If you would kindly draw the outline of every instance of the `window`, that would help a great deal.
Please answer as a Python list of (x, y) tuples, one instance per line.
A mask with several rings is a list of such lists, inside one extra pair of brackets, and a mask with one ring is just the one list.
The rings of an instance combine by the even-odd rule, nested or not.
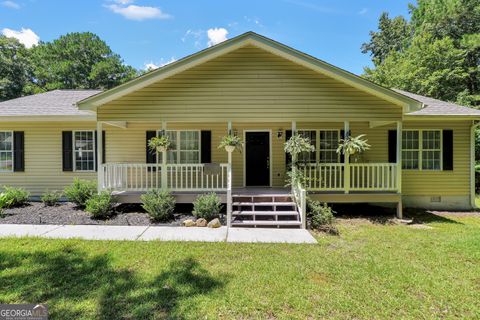
[(310, 139), (311, 144), (315, 146), (315, 151), (313, 152), (300, 154), (298, 161), (306, 163), (338, 163), (340, 159), (339, 155), (336, 151), (339, 145), (340, 131), (338, 130), (298, 130), (298, 134), (302, 136)]
[(404, 130), (402, 133), (402, 169), (409, 169), (436, 170), (441, 170), (442, 165), (441, 162), (441, 130)]
[(13, 131), (0, 131), (0, 172), (9, 172), (13, 171)]
[[(167, 151), (167, 163), (173, 164), (177, 163), (181, 164), (185, 164), (200, 163), (200, 131), (196, 130), (189, 130), (181, 131), (171, 130), (167, 130), (166, 134), (170, 139), (172, 143), (169, 151)], [(162, 155), (160, 154), (158, 158), (160, 163), (162, 161), (161, 159)]]
[(336, 151), (338, 147), (339, 143), (339, 130), (320, 130), (319, 133), (320, 133), (319, 150), (319, 163), (335, 163), (339, 162), (339, 155)]
[(74, 165), (75, 171), (95, 171), (95, 138), (94, 131), (75, 131), (73, 136), (74, 142)]

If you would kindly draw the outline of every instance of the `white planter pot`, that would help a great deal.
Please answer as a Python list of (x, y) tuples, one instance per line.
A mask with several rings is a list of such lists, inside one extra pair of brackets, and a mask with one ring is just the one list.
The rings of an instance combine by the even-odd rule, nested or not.
[(158, 152), (162, 153), (168, 150), (167, 149), (166, 147), (158, 147), (157, 150)]
[(235, 146), (225, 146), (225, 150), (230, 153), (231, 151), (232, 153), (235, 149)]

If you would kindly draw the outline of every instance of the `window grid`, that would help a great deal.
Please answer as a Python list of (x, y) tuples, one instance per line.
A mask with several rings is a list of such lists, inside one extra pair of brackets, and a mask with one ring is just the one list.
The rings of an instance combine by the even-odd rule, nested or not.
[(0, 172), (13, 172), (13, 131), (0, 131)]
[(329, 130), (317, 129), (311, 130), (305, 129), (301, 129), (296, 131), (301, 136), (309, 138), (311, 142), (315, 147), (315, 151), (308, 154), (307, 153), (303, 153), (299, 155), (299, 161), (306, 163), (340, 163), (340, 155), (336, 151), (338, 147), (340, 138), (340, 130), (335, 129)]
[[(171, 144), (170, 150), (167, 151), (167, 164), (189, 164), (200, 163), (201, 138), (199, 130), (166, 130), (166, 134), (170, 139), (172, 143)], [(157, 158), (159, 163), (163, 162), (162, 161), (162, 155), (163, 154), (159, 153)], [(157, 134), (160, 135), (160, 130)]]
[(402, 169), (423, 170), (442, 170), (443, 165), (442, 160), (442, 130), (438, 129), (429, 129), (425, 130), (422, 129), (418, 130), (402, 130)]
[(298, 130), (297, 133), (301, 136), (309, 139), (311, 144), (315, 146), (315, 151), (309, 152), (303, 152), (298, 155), (298, 161), (302, 163), (316, 163), (316, 153), (318, 149), (317, 148), (317, 131), (315, 130)]
[(95, 147), (95, 136), (94, 131), (74, 131), (73, 135), (74, 155), (73, 153), (74, 161), (74, 171), (95, 171)]

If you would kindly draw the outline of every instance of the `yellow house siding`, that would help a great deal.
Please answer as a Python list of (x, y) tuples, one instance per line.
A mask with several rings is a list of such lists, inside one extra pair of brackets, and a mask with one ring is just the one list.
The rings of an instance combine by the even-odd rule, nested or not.
[(151, 121), (153, 116), (165, 121), (198, 121), (209, 122), (236, 121), (259, 122), (271, 121), (279, 122), (295, 120), (300, 121), (308, 121), (312, 119), (337, 120), (347, 119), (384, 120), (400, 119), (402, 112), (400, 107), (294, 63), (257, 48), (251, 47), (244, 47), (151, 85), (101, 106), (98, 111), (98, 120)]
[(25, 172), (0, 172), (0, 186), (9, 186), (24, 187), (35, 196), (40, 195), (47, 190), (61, 190), (66, 186), (71, 183), (74, 177), (79, 177), (85, 179), (96, 179), (96, 172), (62, 172), (62, 131), (87, 130), (95, 130), (95, 123), (91, 122), (0, 122), (0, 130), (24, 131), (25, 139)]
[(449, 129), (453, 130), (453, 171), (411, 170), (403, 170), (402, 179), (402, 193), (405, 195), (417, 196), (430, 195), (448, 196), (469, 195), (470, 190), (469, 186), (470, 172), (470, 127), (471, 123), (467, 121), (454, 121), (428, 122), (410, 121), (403, 124), (404, 129)]

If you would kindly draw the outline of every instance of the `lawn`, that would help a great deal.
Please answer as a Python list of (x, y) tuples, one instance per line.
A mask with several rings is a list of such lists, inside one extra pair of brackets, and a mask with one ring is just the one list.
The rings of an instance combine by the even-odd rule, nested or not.
[(318, 235), (319, 245), (313, 245), (129, 242), (25, 239), (5, 239), (0, 241), (0, 303), (44, 302), (48, 304), (52, 319), (88, 319), (95, 318), (114, 319), (177, 318), (181, 319), (280, 318), (363, 318), (480, 318), (480, 215), (448, 216), (422, 216), (425, 228), (376, 223), (363, 219), (343, 220), (339, 222), (340, 236)]

